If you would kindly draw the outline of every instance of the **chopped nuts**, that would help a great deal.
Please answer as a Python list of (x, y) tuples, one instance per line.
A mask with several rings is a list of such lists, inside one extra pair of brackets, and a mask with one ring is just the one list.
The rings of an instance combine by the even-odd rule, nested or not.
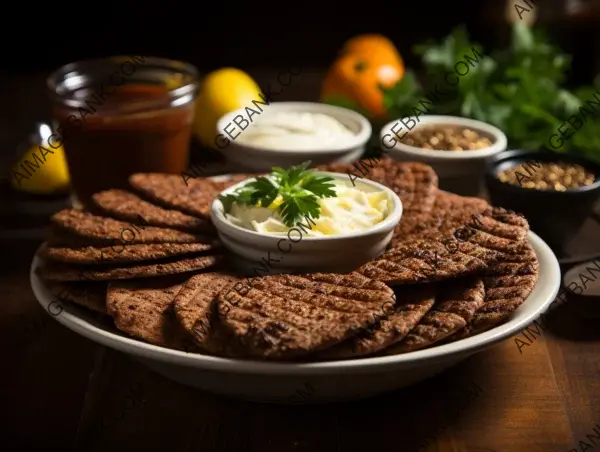
[(536, 161), (530, 161), (503, 171), (497, 175), (500, 181), (530, 189), (564, 191), (568, 189), (578, 188), (595, 183), (595, 175), (580, 165), (560, 162), (554, 162), (544, 163)]
[(404, 144), (418, 148), (434, 150), (455, 151), (463, 151), (483, 149), (492, 145), (492, 141), (487, 136), (468, 128), (456, 126), (427, 126), (416, 129), (402, 137), (400, 141)]

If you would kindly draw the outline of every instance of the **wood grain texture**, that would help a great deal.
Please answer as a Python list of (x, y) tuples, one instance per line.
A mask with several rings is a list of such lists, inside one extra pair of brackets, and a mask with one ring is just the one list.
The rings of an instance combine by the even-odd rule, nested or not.
[(28, 283), (27, 268), (25, 263), (5, 271), (0, 278), (0, 291), (7, 294), (0, 308), (0, 333), (3, 352), (11, 364), (11, 372), (1, 374), (8, 391), (2, 391), (1, 419), (9, 434), (6, 440), (19, 440), (23, 447), (34, 447), (40, 439), (64, 450), (118, 450), (125, 443), (147, 450), (226, 451), (352, 451), (360, 448), (375, 450), (564, 452), (576, 447), (600, 420), (600, 336), (594, 323), (579, 320), (567, 305), (547, 322), (547, 330), (519, 350), (513, 337), (463, 362), (447, 372), (411, 387), (363, 401), (319, 406), (275, 406), (232, 400), (178, 385), (157, 375), (126, 356), (94, 344), (59, 325), (37, 305)]

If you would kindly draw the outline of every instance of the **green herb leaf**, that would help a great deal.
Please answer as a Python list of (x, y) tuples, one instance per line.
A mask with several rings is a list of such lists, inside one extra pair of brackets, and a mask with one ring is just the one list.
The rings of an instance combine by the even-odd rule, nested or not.
[[(505, 132), (509, 141), (509, 147), (536, 149), (546, 146), (551, 136), (558, 133), (557, 128), (573, 115), (583, 116), (579, 107), (586, 106), (588, 101), (596, 101), (600, 78), (590, 87), (579, 88), (574, 92), (567, 90), (564, 85), (571, 66), (571, 57), (553, 45), (542, 31), (528, 27), (518, 20), (512, 27), (510, 47), (486, 52), (476, 43), (471, 41), (464, 28), (458, 28), (440, 42), (429, 42), (414, 48), (415, 53), (420, 56), (424, 67), (422, 84), (429, 91), (437, 84), (441, 91), (448, 92), (431, 109), (435, 113), (470, 117), (493, 124)], [(391, 119), (412, 114), (412, 107), (418, 104), (423, 95), (423, 90), (409, 71), (396, 86), (384, 91), (384, 105)], [(600, 161), (600, 140), (599, 129), (600, 113), (585, 116), (583, 125), (560, 147)], [(466, 56), (474, 57), (472, 49), (476, 49), (479, 55), (479, 62), (469, 66), (469, 73), (460, 76), (455, 71), (456, 62), (465, 61)], [(459, 80), (455, 87), (447, 86), (447, 74), (453, 74)]]
[(300, 183), (303, 177), (307, 176), (309, 174), (307, 170), (310, 166), (311, 162), (309, 160), (298, 165), (290, 167), (290, 168), (287, 172), (287, 177), (282, 180), (283, 181), (282, 185), (286, 187), (292, 187)]
[(279, 193), (279, 187), (275, 182), (263, 176), (255, 178), (257, 179), (245, 186), (251, 191), (250, 198), (252, 204), (260, 203), (260, 207), (269, 207)]
[(333, 177), (328, 176), (323, 176), (319, 177), (314, 173), (310, 173), (304, 177), (301, 182), (300, 185), (303, 189), (313, 193), (319, 197), (323, 198), (334, 197), (337, 195), (334, 189)]
[(220, 194), (219, 199), (222, 203), (224, 207), (224, 211), (226, 212), (230, 212), (231, 210), (232, 205), (236, 202), (236, 196), (233, 194), (228, 194), (226, 195), (221, 195)]
[(304, 215), (315, 219), (320, 216), (320, 207), (317, 196), (306, 190), (300, 190), (292, 193), (285, 197), (280, 207), (280, 213), (283, 221), (287, 226), (292, 227), (298, 223), (302, 219)]
[(233, 203), (243, 204), (248, 205), (256, 203), (252, 201), (252, 196), (254, 192), (252, 188), (247, 185), (236, 189), (233, 193), (219, 196), (219, 198), (223, 204), (225, 212), (229, 212)]
[(226, 211), (230, 210), (233, 203), (252, 205), (258, 205), (262, 207), (268, 207), (281, 195), (282, 201), (277, 210), (287, 226), (292, 227), (305, 216), (316, 219), (320, 216), (320, 209), (319, 198), (337, 197), (333, 177), (320, 175), (309, 169), (311, 162), (307, 161), (291, 167), (287, 170), (279, 167), (273, 167), (271, 173), (267, 176), (261, 176), (235, 191), (231, 194), (220, 197)]
[(408, 70), (400, 81), (396, 85), (389, 89), (383, 89), (383, 104), (390, 117), (402, 117), (406, 115), (413, 114), (412, 109), (418, 102), (423, 97), (424, 93), (415, 75), (412, 71)]

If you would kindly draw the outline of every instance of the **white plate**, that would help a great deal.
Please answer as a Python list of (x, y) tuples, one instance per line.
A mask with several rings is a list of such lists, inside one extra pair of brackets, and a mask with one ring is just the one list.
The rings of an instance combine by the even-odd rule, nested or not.
[(124, 336), (108, 323), (97, 320), (97, 315), (80, 307), (64, 303), (60, 307), (34, 271), (43, 261), (35, 255), (31, 268), (30, 278), (33, 291), (43, 308), (59, 322), (79, 334), (101, 344), (129, 354), (157, 372), (180, 383), (213, 392), (257, 401), (283, 403), (313, 403), (362, 398), (409, 385), (431, 376), (456, 364), (467, 357), (517, 333), (547, 309), (559, 290), (561, 279), (558, 261), (548, 245), (534, 233), (529, 232), (528, 239), (535, 251), (539, 260), (539, 277), (533, 292), (507, 323), (486, 332), (460, 341), (400, 355), (313, 363), (284, 363), (229, 359), (205, 355), (182, 352), (152, 345)]

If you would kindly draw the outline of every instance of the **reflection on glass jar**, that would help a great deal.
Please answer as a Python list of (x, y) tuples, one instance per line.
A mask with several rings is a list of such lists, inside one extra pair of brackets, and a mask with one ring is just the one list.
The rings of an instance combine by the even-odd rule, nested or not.
[(158, 172), (178, 174), (187, 168), (191, 127), (198, 84), (197, 70), (189, 64), (170, 60), (137, 56), (129, 56), (83, 61), (66, 65), (49, 76), (47, 83), (52, 101), (55, 122), (49, 142), (53, 146), (64, 145), (73, 188), (78, 199), (86, 205), (93, 193), (110, 188), (126, 188), (128, 175), (138, 172)]

